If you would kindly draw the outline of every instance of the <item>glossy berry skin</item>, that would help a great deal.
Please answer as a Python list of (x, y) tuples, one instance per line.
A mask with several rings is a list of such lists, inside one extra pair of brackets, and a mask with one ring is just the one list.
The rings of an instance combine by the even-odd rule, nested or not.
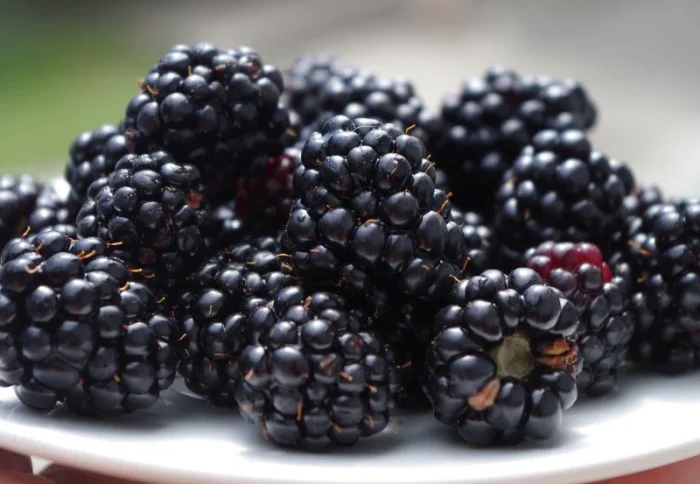
[(547, 241), (589, 242), (598, 246), (607, 258), (611, 253), (613, 236), (623, 225), (621, 208), (624, 200), (635, 188), (634, 177), (628, 166), (594, 150), (583, 132), (575, 130), (560, 131), (547, 130), (536, 133), (531, 145), (527, 146), (504, 176), (502, 184), (497, 194), (497, 209), (494, 223), (495, 231), (501, 245), (499, 262), (505, 267), (512, 267), (524, 263), (522, 257), (525, 251)]
[(88, 201), (82, 207), (77, 218), (78, 236), (83, 237), (98, 237), (105, 241), (121, 256), (129, 260), (132, 266), (155, 275), (157, 284), (163, 279), (183, 277), (191, 265), (200, 261), (205, 249), (204, 236), (211, 222), (211, 214), (207, 200), (204, 195), (199, 171), (193, 165), (180, 165), (166, 152), (157, 152), (146, 155), (126, 155), (119, 161), (110, 175), (93, 183)]
[(223, 249), (204, 263), (189, 278), (185, 292), (177, 297), (174, 306), (183, 336), (181, 343), (183, 356), (178, 372), (184, 377), (187, 387), (193, 392), (204, 396), (212, 403), (219, 406), (235, 406), (235, 387), (240, 377), (238, 370), (238, 359), (245, 346), (244, 322), (246, 315), (273, 297), (283, 288), (291, 284), (293, 280), (286, 272), (283, 261), (276, 256), (278, 241), (270, 237), (248, 238), (247, 240)]
[(435, 300), (448, 292), (454, 283), (454, 277), (461, 274), (467, 262), (467, 249), (460, 225), (449, 221), (450, 203), (446, 194), (435, 188), (434, 167), (425, 157), (425, 148), (417, 138), (407, 135), (392, 125), (381, 125), (377, 120), (361, 119), (352, 120), (342, 115), (332, 118), (325, 126), (323, 132), (312, 135), (302, 151), (302, 164), (295, 173), (294, 186), (300, 198), (294, 205), (282, 238), (283, 250), (299, 275), (320, 285), (340, 285), (354, 292), (366, 294), (376, 285), (389, 284), (397, 287), (402, 293)]
[(179, 339), (174, 321), (158, 313), (152, 292), (143, 283), (132, 281), (132, 274), (121, 261), (105, 255), (107, 248), (99, 239), (74, 240), (56, 231), (46, 231), (24, 239), (13, 239), (3, 251), (0, 272), (0, 381), (3, 386), (14, 385), (20, 402), (39, 410), (49, 410), (62, 401), (72, 412), (106, 414), (128, 412), (149, 407), (158, 400), (160, 392), (169, 387), (174, 379), (177, 354), (174, 343)]
[(28, 174), (17, 177), (10, 175), (3, 175), (0, 179), (0, 246), (4, 247), (6, 243), (14, 237), (18, 237), (26, 230), (30, 217), (36, 206), (37, 199), (42, 189), (41, 184)]
[(561, 425), (563, 411), (571, 407), (577, 399), (576, 375), (580, 370), (579, 352), (574, 338), (578, 330), (578, 316), (572, 303), (557, 289), (544, 285), (542, 278), (531, 269), (519, 268), (508, 275), (492, 269), (458, 284), (449, 303), (438, 314), (435, 320), (436, 336), (429, 347), (424, 376), (424, 389), (432, 404), (435, 417), (442, 423), (455, 427), (461, 437), (472, 445), (487, 445), (517, 442), (525, 438), (540, 440), (551, 438)]
[(242, 376), (236, 397), (243, 417), (262, 427), (263, 436), (277, 445), (326, 448), (332, 445), (350, 445), (358, 440), (381, 432), (389, 423), (392, 398), (395, 391), (395, 373), (390, 352), (372, 332), (373, 320), (364, 312), (354, 308), (342, 295), (330, 292), (310, 292), (299, 286), (291, 286), (281, 290), (272, 301), (252, 312), (245, 321), (245, 333), (250, 343), (240, 356), (239, 369)]
[(481, 77), (475, 77), (465, 80), (459, 93), (447, 96), (442, 103), (440, 123), (427, 126), (432, 132), (430, 150), (455, 187), (460, 187), (455, 192), (453, 201), (458, 207), (483, 213), (489, 218), (493, 215), (495, 195), (504, 173), (510, 168), (521, 151), (538, 131), (545, 129), (563, 130), (570, 129), (586, 130), (594, 124), (596, 115), (595, 108), (581, 85), (574, 80), (558, 80), (545, 76), (533, 76), (521, 75), (510, 69), (494, 66)]
[(235, 202), (236, 214), (252, 233), (277, 233), (283, 229), (287, 221), (290, 210), (296, 197), (293, 188), (293, 176), (297, 167), (301, 165), (301, 151), (296, 148), (287, 148), (282, 155), (270, 158), (263, 173), (239, 178), (235, 195)]
[(630, 341), (634, 330), (633, 314), (628, 309), (629, 299), (628, 288), (623, 278), (613, 276), (598, 247), (588, 243), (546, 242), (526, 253), (527, 266), (538, 272), (548, 284), (560, 290), (575, 305), (580, 321), (577, 344), (583, 360), (583, 369), (577, 377), (579, 393), (594, 396), (607, 394), (617, 389), (617, 370), (626, 360)]
[(700, 201), (692, 199), (672, 203), (666, 202), (654, 204), (645, 209), (641, 215), (628, 217), (625, 231), (626, 243), (612, 261), (614, 271), (625, 275), (634, 288), (630, 306), (635, 318), (635, 330), (630, 351), (632, 359), (637, 363), (655, 368), (666, 373), (679, 373), (695, 369), (700, 365), (699, 313), (700, 287)]
[(103, 124), (91, 131), (86, 131), (80, 134), (72, 141), (69, 152), (70, 159), (65, 169), (65, 178), (71, 186), (71, 203), (79, 207), (84, 201), (91, 183), (100, 178), (107, 176), (114, 168), (117, 162), (127, 153), (126, 142), (122, 129), (111, 124)]
[(269, 157), (282, 153), (282, 138), (289, 127), (289, 112), (280, 102), (280, 94), (283, 89), (282, 75), (274, 66), (264, 63), (255, 50), (242, 46), (232, 50), (222, 50), (206, 43), (190, 45), (175, 45), (153, 66), (142, 82), (141, 92), (132, 99), (126, 109), (124, 124), (127, 149), (132, 153), (142, 154), (160, 150), (168, 150), (179, 163), (196, 166), (202, 173), (208, 196), (215, 202), (220, 191), (223, 199), (228, 197), (238, 177), (264, 167)]

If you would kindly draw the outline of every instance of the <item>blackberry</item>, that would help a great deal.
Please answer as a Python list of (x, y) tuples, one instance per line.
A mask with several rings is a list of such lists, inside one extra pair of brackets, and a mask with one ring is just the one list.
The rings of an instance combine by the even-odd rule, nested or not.
[(250, 342), (240, 357), (239, 370), (243, 377), (239, 384), (236, 398), (243, 417), (261, 426), (264, 437), (281, 446), (295, 445), (325, 448), (333, 444), (346, 445), (355, 443), (358, 439), (379, 433), (389, 422), (392, 396), (395, 391), (395, 373), (390, 352), (372, 332), (373, 321), (366, 313), (353, 307), (352, 302), (338, 293), (326, 292), (311, 293), (301, 286), (290, 286), (281, 290), (273, 300), (252, 312), (245, 321), (245, 332)]
[(495, 67), (487, 71), (484, 76), (467, 79), (463, 84), (460, 93), (446, 97), (442, 104), (440, 123), (428, 127), (432, 137), (431, 152), (457, 188), (453, 202), (459, 207), (492, 216), (494, 198), (504, 173), (510, 168), (521, 151), (538, 131), (549, 129), (557, 130), (576, 129), (584, 130), (593, 126), (596, 116), (595, 108), (581, 85), (573, 80), (556, 80), (546, 76), (522, 76), (510, 69)]
[(531, 269), (519, 268), (508, 274), (493, 269), (458, 283), (449, 303), (438, 314), (435, 321), (436, 336), (428, 351), (424, 383), (426, 393), (432, 403), (435, 417), (442, 423), (455, 427), (462, 438), (471, 444), (480, 445), (516, 442), (524, 438), (540, 440), (550, 438), (562, 424), (562, 411), (571, 407), (577, 398), (576, 376), (581, 367), (575, 337), (578, 329), (578, 317), (574, 305), (557, 289), (544, 285), (542, 278)]
[(597, 246), (588, 243), (546, 242), (526, 253), (527, 266), (536, 271), (550, 285), (560, 290), (574, 305), (579, 315), (580, 322), (577, 341), (583, 361), (583, 368), (577, 379), (579, 393), (595, 396), (606, 394), (616, 390), (618, 369), (626, 359), (629, 345), (634, 328), (634, 320), (628, 309), (628, 288), (622, 278), (614, 277)]
[(524, 262), (522, 258), (525, 251), (546, 241), (590, 242), (598, 246), (606, 257), (611, 255), (613, 234), (622, 228), (623, 222), (621, 207), (626, 196), (633, 192), (635, 185), (633, 174), (626, 165), (594, 150), (583, 132), (575, 130), (560, 131), (546, 130), (536, 134), (529, 146), (525, 148), (512, 167), (506, 173), (497, 195), (497, 211), (494, 224), (500, 245), (500, 262), (503, 267), (509, 268), (520, 265)]
[(191, 46), (175, 45), (153, 66), (142, 83), (141, 92), (132, 99), (127, 108), (124, 122), (127, 147), (131, 153), (142, 154), (162, 150), (169, 151), (179, 163), (195, 166), (201, 171), (210, 199), (217, 202), (217, 194), (225, 199), (241, 175), (264, 172), (268, 158), (279, 155), (283, 149), (282, 138), (290, 126), (288, 109), (279, 101), (283, 86), (282, 74), (272, 65), (264, 64), (257, 52), (248, 47), (239, 47), (233, 50), (221, 50), (207, 43), (199, 43)]
[(0, 177), (0, 247), (4, 247), (12, 238), (20, 236), (27, 228), (29, 217), (35, 208), (37, 199), (42, 188), (40, 183), (28, 174), (17, 177), (8, 174)]
[(300, 197), (293, 207), (282, 239), (283, 249), (300, 276), (321, 285), (338, 284), (355, 292), (367, 294), (376, 286), (398, 284), (400, 292), (428, 299), (435, 299), (448, 292), (469, 261), (461, 226), (449, 221), (450, 203), (446, 194), (435, 188), (434, 166), (426, 159), (424, 145), (416, 138), (405, 134), (393, 125), (381, 125), (377, 120), (363, 119), (352, 120), (339, 114), (324, 125), (323, 133), (314, 133), (302, 151), (302, 165), (295, 171), (294, 186)]
[(146, 285), (131, 280), (131, 273), (121, 261), (105, 255), (107, 247), (101, 240), (92, 238), (77, 241), (55, 231), (47, 231), (25, 239), (15, 239), (3, 250), (0, 277), (0, 382), (3, 386), (14, 385), (19, 398), (26, 406), (47, 411), (63, 401), (71, 411), (103, 414), (126, 412), (149, 407), (157, 401), (161, 391), (169, 387), (174, 379), (177, 356), (173, 343), (178, 339), (174, 322), (157, 312), (152, 292)]
[(282, 155), (269, 159), (265, 172), (259, 176), (239, 177), (235, 198), (236, 213), (250, 231), (257, 233), (275, 233), (283, 229), (286, 222), (295, 197), (293, 187), (293, 175), (295, 170), (301, 163), (301, 153), (299, 149), (289, 147)]
[(222, 250), (203, 264), (190, 278), (186, 292), (178, 298), (183, 310), (178, 317), (182, 327), (184, 356), (178, 369), (188, 388), (195, 393), (206, 396), (212, 404), (224, 406), (235, 405), (235, 386), (240, 377), (238, 371), (238, 359), (245, 345), (244, 324), (245, 316), (293, 281), (292, 277), (286, 274), (280, 259), (276, 255), (278, 243), (273, 237), (260, 237), (247, 240)]
[(700, 294), (700, 200), (691, 199), (672, 203), (667, 202), (652, 204), (639, 215), (628, 217), (625, 232), (627, 239), (624, 249), (613, 258), (614, 272), (625, 274), (633, 289), (630, 307), (635, 317), (635, 330), (629, 351), (633, 361), (669, 373), (680, 373), (700, 367), (700, 315), (698, 303)]
[(318, 118), (321, 108), (321, 94), (326, 83), (332, 78), (347, 79), (356, 73), (356, 69), (348, 65), (336, 57), (326, 54), (306, 55), (298, 58), (290, 69), (285, 72), (285, 90), (283, 94), (290, 108), (294, 110), (299, 116), (303, 125), (307, 126)]
[(91, 131), (86, 131), (78, 135), (73, 141), (70, 147), (70, 160), (65, 169), (65, 178), (71, 186), (71, 203), (80, 207), (84, 201), (89, 187), (93, 181), (106, 176), (113, 170), (117, 162), (127, 153), (125, 137), (122, 130), (114, 125), (104, 124)]
[(491, 230), (485, 223), (483, 215), (473, 212), (464, 212), (453, 207), (450, 213), (450, 219), (461, 227), (467, 249), (468, 264), (466, 270), (467, 275), (476, 275), (492, 267), (493, 253), (495, 247), (493, 234)]
[(166, 152), (156, 152), (145, 155), (125, 155), (116, 165), (114, 170), (108, 177), (95, 181), (90, 189), (90, 196), (79, 212), (76, 223), (79, 237), (98, 237), (107, 242), (111, 248), (137, 268), (143, 269), (143, 275), (150, 277), (154, 274), (162, 279), (183, 277), (193, 264), (198, 263), (205, 252), (204, 235), (211, 222), (211, 213), (204, 194), (199, 171), (195, 166), (179, 164)]

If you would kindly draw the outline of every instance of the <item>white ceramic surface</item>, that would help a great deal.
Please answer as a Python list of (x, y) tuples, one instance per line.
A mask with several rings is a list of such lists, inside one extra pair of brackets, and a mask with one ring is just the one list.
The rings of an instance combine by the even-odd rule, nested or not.
[(578, 483), (627, 474), (674, 462), (700, 453), (700, 420), (697, 413), (700, 396), (700, 380), (697, 375), (666, 379), (654, 376), (628, 375), (623, 391), (612, 398), (582, 401), (565, 416), (564, 427), (557, 438), (544, 444), (528, 444), (506, 449), (473, 449), (460, 442), (450, 430), (438, 424), (428, 415), (408, 414), (398, 416), (402, 423), (352, 448), (321, 454), (308, 454), (280, 449), (265, 443), (259, 428), (246, 424), (234, 411), (210, 408), (205, 401), (170, 390), (152, 410), (108, 421), (75, 419), (59, 409), (45, 416), (19, 406), (12, 389), (0, 389), (0, 447), (103, 473), (161, 483), (238, 483), (293, 484), (310, 483), (415, 484)]

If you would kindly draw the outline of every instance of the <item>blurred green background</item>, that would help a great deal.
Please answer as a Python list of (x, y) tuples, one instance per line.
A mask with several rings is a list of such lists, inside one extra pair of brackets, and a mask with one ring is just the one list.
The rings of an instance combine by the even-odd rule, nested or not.
[(428, 107), (435, 109), (444, 93), (456, 90), (464, 76), (479, 75), (490, 65), (500, 63), (522, 72), (580, 79), (599, 108), (599, 121), (592, 138), (598, 148), (631, 164), (642, 182), (655, 182), (678, 194), (697, 196), (700, 119), (700, 64), (696, 61), (700, 46), (700, 3), (696, 0), (617, 0), (613, 1), (537, 0), (191, 0), (0, 0), (0, 172), (60, 174), (73, 137), (102, 123), (119, 123), (128, 100), (137, 92), (137, 81), (171, 44), (207, 40), (224, 48), (244, 44), (255, 46), (266, 62), (287, 68), (296, 56), (308, 52), (331, 52), (380, 75), (409, 77)]
[(96, 6), (97, 2), (57, 2), (0, 2), (3, 14), (0, 19), (0, 143), (1, 148), (0, 167), (1, 172), (34, 172), (50, 163), (51, 171), (60, 172), (71, 139), (80, 132), (105, 122), (117, 123), (121, 119), (126, 103), (137, 91), (137, 78), (145, 73), (160, 49), (160, 45), (146, 46), (131, 42), (119, 27), (120, 13), (113, 5)]

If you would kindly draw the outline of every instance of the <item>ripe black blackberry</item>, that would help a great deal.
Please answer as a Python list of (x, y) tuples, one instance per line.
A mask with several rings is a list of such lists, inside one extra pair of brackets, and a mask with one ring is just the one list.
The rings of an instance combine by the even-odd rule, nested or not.
[(14, 239), (3, 251), (0, 275), (0, 383), (4, 386), (15, 385), (18, 397), (26, 406), (48, 411), (61, 401), (73, 412), (118, 413), (151, 407), (158, 399), (160, 392), (169, 387), (174, 379), (177, 356), (174, 344), (178, 339), (174, 322), (157, 312), (152, 292), (146, 285), (131, 280), (132, 274), (120, 260), (105, 256), (107, 246), (97, 238), (90, 238), (78, 241), (58, 232), (46, 231), (24, 239)]
[(580, 321), (577, 343), (583, 360), (583, 368), (577, 379), (579, 393), (595, 396), (604, 395), (616, 390), (618, 369), (626, 359), (634, 328), (634, 320), (628, 308), (629, 299), (628, 288), (623, 278), (614, 277), (610, 268), (597, 247), (589, 243), (547, 242), (526, 252), (527, 266), (536, 271), (550, 285), (560, 290), (575, 305)]
[(666, 373), (680, 373), (700, 367), (700, 318), (698, 308), (700, 295), (700, 200), (691, 199), (673, 203), (658, 203), (650, 205), (638, 216), (628, 216), (625, 233), (627, 237), (624, 249), (614, 257), (612, 261), (615, 272), (625, 274), (633, 287), (633, 293), (630, 306), (635, 318), (635, 330), (630, 349), (631, 358), (638, 363), (654, 367)]
[(287, 221), (291, 208), (296, 197), (293, 188), (293, 177), (295, 169), (301, 165), (301, 151), (296, 148), (287, 148), (282, 155), (269, 159), (265, 172), (260, 175), (243, 177), (239, 178), (235, 195), (235, 203), (236, 213), (251, 233), (276, 233), (283, 229)]
[(41, 183), (29, 175), (24, 175), (17, 177), (8, 174), (0, 177), (0, 247), (4, 247), (13, 237), (18, 237), (26, 230), (30, 217), (36, 206), (37, 199), (42, 189)]
[(125, 137), (122, 130), (114, 125), (104, 124), (91, 131), (86, 131), (78, 135), (73, 141), (70, 147), (70, 160), (65, 169), (65, 178), (71, 186), (71, 203), (79, 208), (85, 200), (88, 189), (93, 181), (106, 176), (113, 170), (117, 162), (127, 153)]
[(325, 448), (332, 444), (347, 445), (355, 443), (358, 439), (379, 433), (389, 423), (392, 398), (396, 389), (392, 355), (372, 332), (373, 320), (363, 311), (353, 308), (352, 303), (338, 293), (326, 292), (311, 293), (301, 286), (290, 286), (281, 290), (273, 300), (252, 312), (246, 319), (245, 332), (250, 342), (239, 359), (240, 381), (236, 398), (243, 417), (261, 426), (264, 437), (281, 446), (307, 446)]
[(202, 173), (209, 197), (213, 202), (222, 190), (221, 197), (226, 199), (239, 176), (264, 171), (268, 158), (279, 155), (284, 148), (282, 139), (289, 126), (289, 114), (287, 108), (279, 102), (284, 83), (281, 73), (272, 65), (264, 64), (258, 53), (248, 47), (239, 47), (233, 50), (220, 50), (207, 43), (200, 43), (190, 46), (176, 45), (154, 65), (142, 83), (142, 92), (133, 98), (127, 108), (124, 123), (127, 148), (133, 153), (141, 154), (161, 150), (169, 151), (179, 163), (196, 166)]
[(298, 113), (304, 126), (308, 125), (317, 119), (321, 110), (321, 94), (326, 83), (332, 78), (347, 79), (356, 73), (356, 69), (336, 57), (326, 54), (306, 55), (297, 59), (290, 69), (284, 73), (285, 84), (285, 90), (283, 94), (290, 108)]
[(451, 303), (442, 309), (435, 320), (435, 328), (438, 332), (428, 351), (424, 384), (425, 391), (432, 403), (435, 417), (442, 423), (455, 427), (463, 439), (475, 445), (516, 442), (524, 438), (540, 440), (550, 438), (562, 424), (562, 411), (572, 407), (577, 397), (576, 377), (581, 364), (575, 338), (578, 327), (578, 316), (572, 303), (557, 289), (544, 285), (542, 278), (531, 269), (519, 268), (507, 275), (494, 269), (459, 283), (452, 295)]
[(445, 193), (435, 188), (435, 166), (426, 159), (424, 146), (417, 138), (405, 134), (393, 125), (381, 125), (377, 120), (363, 119), (352, 120), (339, 114), (324, 125), (323, 133), (314, 133), (302, 151), (302, 165), (295, 171), (294, 184), (300, 198), (294, 205), (282, 239), (283, 249), (300, 277), (319, 284), (338, 284), (355, 292), (367, 294), (378, 284), (397, 285), (402, 293), (435, 300), (450, 291), (456, 276), (461, 275), (468, 262), (468, 253), (461, 227), (448, 219), (450, 212), (450, 201)]
[(89, 190), (89, 198), (79, 212), (76, 225), (79, 237), (98, 237), (108, 243), (111, 251), (129, 262), (134, 268), (143, 269), (142, 275), (149, 277), (155, 273), (157, 283), (184, 277), (193, 264), (199, 263), (205, 252), (204, 236), (211, 222), (211, 211), (204, 195), (200, 174), (196, 166), (179, 164), (168, 154), (163, 151), (144, 155), (126, 155), (118, 162), (110, 175), (94, 182)]
[(277, 257), (278, 241), (271, 237), (259, 237), (246, 240), (235, 245), (222, 249), (191, 275), (185, 292), (178, 297), (175, 310), (181, 325), (183, 337), (182, 342), (184, 353), (179, 369), (188, 388), (195, 393), (206, 396), (209, 401), (216, 405), (225, 406), (235, 405), (235, 388), (240, 376), (238, 372), (238, 359), (246, 343), (243, 325), (246, 315), (278, 293), (280, 289), (293, 283), (293, 278), (286, 273), (283, 262)]
[(525, 251), (546, 241), (590, 242), (598, 246), (606, 257), (611, 256), (613, 235), (620, 230), (623, 223), (621, 207), (625, 198), (635, 190), (634, 176), (628, 166), (594, 150), (583, 132), (575, 130), (558, 131), (546, 130), (537, 133), (512, 166), (505, 174), (496, 198), (497, 208), (494, 224), (496, 234), (500, 244), (500, 262), (503, 267), (510, 268), (523, 264), (523, 255)]
[(545, 129), (563, 130), (570, 129), (584, 130), (593, 126), (596, 116), (595, 108), (581, 85), (573, 80), (559, 81), (546, 76), (522, 76), (509, 69), (495, 67), (487, 71), (484, 76), (467, 79), (463, 84), (460, 93), (446, 97), (442, 104), (441, 123), (427, 126), (432, 132), (430, 150), (455, 187), (460, 187), (455, 192), (453, 202), (459, 207), (492, 216), (494, 199), (504, 173), (510, 168), (521, 151), (538, 131)]

